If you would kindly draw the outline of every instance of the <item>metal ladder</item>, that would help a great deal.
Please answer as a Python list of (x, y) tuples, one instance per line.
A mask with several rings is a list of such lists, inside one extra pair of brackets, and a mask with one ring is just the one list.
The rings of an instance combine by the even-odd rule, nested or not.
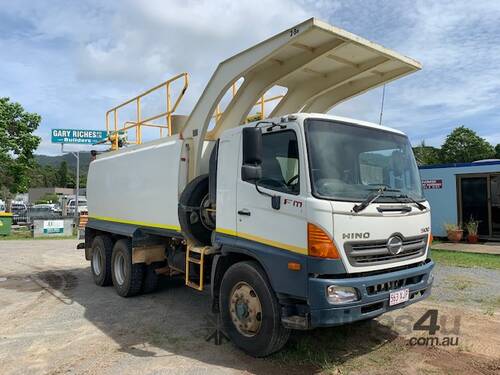
[[(187, 246), (185, 268), (185, 285), (197, 290), (203, 291), (204, 285), (204, 262), (205, 256), (213, 252), (213, 250), (210, 246), (200, 247), (191, 246)], [(198, 283), (190, 279), (189, 273), (191, 264), (195, 264), (199, 266), (199, 278)], [(192, 257), (193, 252), (195, 254), (199, 254), (199, 258)]]

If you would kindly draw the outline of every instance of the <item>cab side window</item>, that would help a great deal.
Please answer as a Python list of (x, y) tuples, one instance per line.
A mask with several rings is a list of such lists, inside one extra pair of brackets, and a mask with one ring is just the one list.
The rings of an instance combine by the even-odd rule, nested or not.
[(260, 186), (290, 194), (300, 194), (299, 157), (297, 137), (295, 131), (289, 130), (271, 133), (263, 134), (263, 149), (262, 172), (262, 179), (258, 181)]

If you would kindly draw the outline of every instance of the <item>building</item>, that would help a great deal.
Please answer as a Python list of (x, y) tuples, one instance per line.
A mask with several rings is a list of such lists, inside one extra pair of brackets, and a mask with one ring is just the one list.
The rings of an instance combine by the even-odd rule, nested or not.
[(486, 160), (469, 163), (444, 164), (424, 166), (420, 166), (420, 172), (424, 194), (431, 206), (432, 226), (432, 232), (434, 236), (443, 237), (447, 235), (444, 227), (445, 223), (459, 224), (463, 225), (472, 218), (479, 221), (479, 234), (481, 238), (487, 239), (500, 238), (500, 160)]
[[(55, 194), (61, 197), (66, 196), (70, 196), (75, 195), (75, 189), (71, 188), (66, 188), (52, 187), (50, 188), (30, 188), (28, 191), (29, 203), (34, 205), (34, 203), (48, 194)], [(80, 195), (85, 195), (85, 189), (80, 188)]]

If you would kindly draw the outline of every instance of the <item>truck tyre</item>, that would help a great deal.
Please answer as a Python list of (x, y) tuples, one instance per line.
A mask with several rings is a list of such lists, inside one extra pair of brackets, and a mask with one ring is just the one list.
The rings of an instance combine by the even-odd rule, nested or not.
[(196, 246), (210, 245), (212, 231), (203, 220), (200, 209), (204, 201), (208, 199), (208, 194), (209, 182), (208, 175), (204, 174), (197, 177), (188, 183), (180, 196), (178, 210), (178, 215), (181, 228), (185, 237), (193, 242)]
[(106, 235), (102, 235), (94, 238), (92, 244), (92, 248), (91, 269), (95, 284), (99, 286), (106, 286), (111, 285), (112, 281), (111, 270), (111, 262), (113, 243), (110, 237)]
[(144, 264), (132, 264), (132, 252), (130, 239), (122, 239), (117, 241), (113, 248), (111, 266), (113, 283), (117, 294), (123, 297), (130, 297), (138, 294), (141, 290), (143, 280), (144, 268)]
[(159, 262), (155, 263), (153, 263), (145, 267), (143, 284), (142, 287), (142, 293), (149, 293), (154, 292), (157, 288), (159, 280), (159, 276), (156, 272), (156, 268), (161, 268), (163, 265), (163, 263)]
[(234, 344), (250, 355), (257, 357), (265, 357), (281, 349), (286, 343), (290, 334), (290, 330), (282, 325), (281, 321), (280, 306), (276, 297), (263, 270), (256, 261), (246, 261), (234, 264), (225, 273), (222, 280), (220, 290), (220, 311), (225, 332)]

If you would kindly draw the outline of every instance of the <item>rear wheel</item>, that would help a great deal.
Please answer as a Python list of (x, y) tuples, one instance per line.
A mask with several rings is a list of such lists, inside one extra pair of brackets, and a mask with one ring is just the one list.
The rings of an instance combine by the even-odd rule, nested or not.
[(149, 293), (154, 292), (157, 288), (160, 276), (156, 273), (156, 269), (160, 268), (164, 266), (164, 262), (158, 262), (145, 266), (144, 277), (142, 288), (142, 293)]
[(117, 294), (123, 297), (130, 297), (140, 293), (143, 281), (144, 264), (132, 264), (132, 252), (130, 240), (126, 239), (118, 240), (113, 248), (111, 264), (112, 276), (114, 286)]
[(267, 356), (281, 349), (286, 343), (290, 334), (290, 330), (284, 327), (281, 322), (280, 306), (263, 270), (257, 262), (248, 261), (237, 263), (230, 267), (224, 275), (221, 284), (220, 297), (221, 315), (225, 330), (233, 343), (247, 353), (256, 357), (262, 357)]
[(112, 281), (111, 270), (111, 262), (113, 243), (110, 237), (105, 235), (95, 237), (92, 243), (92, 248), (91, 269), (93, 276), (95, 284), (100, 286), (104, 286), (111, 285)]

